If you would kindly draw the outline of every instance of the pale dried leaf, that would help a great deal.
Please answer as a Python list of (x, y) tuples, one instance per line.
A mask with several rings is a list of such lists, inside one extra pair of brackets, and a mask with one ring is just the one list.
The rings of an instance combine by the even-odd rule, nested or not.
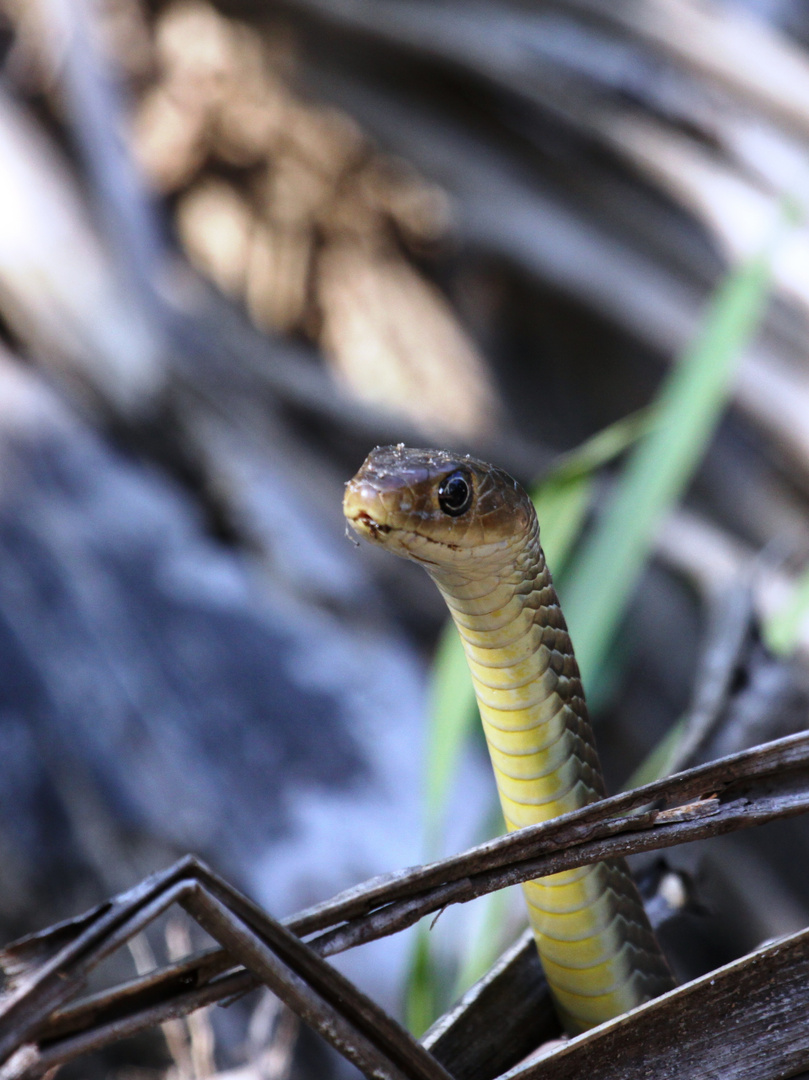
[(242, 295), (250, 242), (255, 226), (255, 220), (250, 208), (233, 187), (224, 181), (209, 179), (187, 192), (181, 199), (177, 208), (177, 221), (179, 234), (193, 263), (213, 280), (223, 292), (236, 296)]
[(318, 268), (318, 296), (323, 316), (322, 344), (339, 376), (364, 400), (407, 415), (427, 431), (444, 437), (481, 435), (491, 429), (500, 408), (486, 365), (459, 326), (444, 297), (396, 255), (377, 256), (351, 244), (329, 247), (320, 258)]

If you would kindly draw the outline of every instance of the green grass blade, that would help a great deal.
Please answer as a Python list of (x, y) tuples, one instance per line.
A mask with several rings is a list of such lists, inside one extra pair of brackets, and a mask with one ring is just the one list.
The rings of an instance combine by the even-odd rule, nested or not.
[(541, 496), (541, 491), (547, 482), (593, 473), (611, 462), (649, 431), (654, 420), (655, 409), (654, 405), (639, 409), (612, 423), (557, 460), (550, 472), (531, 489), (535, 499)]
[(453, 992), (454, 1000), (458, 999), (489, 970), (508, 945), (503, 935), (503, 928), (507, 918), (512, 887), (488, 894), (477, 901), (483, 908), (479, 931), (471, 935), (465, 952), (462, 957)]
[(682, 739), (686, 732), (686, 717), (679, 717), (625, 783), (623, 790), (631, 790), (662, 778), (670, 774), (671, 770), (671, 764), (674, 760)]
[(411, 958), (411, 964), (406, 986), (405, 1019), (408, 1029), (416, 1038), (420, 1038), (438, 1015), (437, 1000), (437, 988), (438, 980), (429, 939), (431, 918), (422, 920), (417, 929), (416, 942)]
[(767, 254), (751, 259), (727, 277), (713, 298), (699, 334), (666, 378), (658, 397), (654, 427), (634, 450), (617, 485), (611, 505), (583, 549), (564, 591), (564, 606), (586, 687), (593, 684), (653, 543), (655, 531), (669, 510), (682, 494), (703, 455), (727, 401), (740, 354), (759, 324), (767, 300), (771, 260)]
[(540, 524), (541, 541), (549, 565), (556, 576), (561, 573), (572, 548), (581, 534), (593, 495), (593, 477), (585, 473), (569, 476), (550, 476), (537, 490), (534, 499)]
[(426, 849), (428, 858), (440, 857), (444, 811), (463, 747), (475, 722), (477, 712), (474, 693), (466, 660), (455, 626), (449, 619), (442, 632), (437, 648), (431, 675), (430, 704), (430, 720), (428, 734), (425, 806)]
[(554, 576), (559, 577), (581, 533), (592, 497), (595, 472), (621, 454), (649, 429), (653, 418), (653, 409), (642, 409), (610, 425), (564, 457), (544, 479), (532, 488), (532, 495), (541, 529), (541, 540), (548, 564)]
[(791, 597), (783, 607), (769, 619), (764, 628), (764, 634), (767, 644), (774, 652), (782, 655), (790, 653), (794, 649), (801, 631), (809, 616), (809, 567), (803, 571), (796, 583)]

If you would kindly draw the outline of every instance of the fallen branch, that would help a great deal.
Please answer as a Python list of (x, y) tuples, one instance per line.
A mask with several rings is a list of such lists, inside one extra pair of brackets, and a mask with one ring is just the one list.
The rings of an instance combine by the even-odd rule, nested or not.
[[(26, 1044), (36, 1047), (35, 1058), (12, 1074), (32, 1078), (77, 1054), (214, 1001), (222, 1000), (268, 980), (255, 961), (247, 972), (239, 949), (224, 942), (221, 903), (239, 923), (293, 955), (303, 978), (329, 981), (320, 958), (389, 934), (441, 908), (517, 882), (608, 857), (656, 849), (795, 815), (809, 809), (809, 734), (803, 733), (757, 747), (592, 805), (551, 822), (502, 837), (445, 860), (377, 878), (289, 919), (284, 928), (191, 857), (81, 917), (20, 940), (0, 955), (9, 984), (0, 1011), (0, 1053), (7, 1056)], [(176, 900), (206, 925), (208, 919), (227, 949), (209, 951), (67, 1008), (68, 1001), (80, 991), (89, 970)], [(208, 912), (205, 901), (198, 902), (198, 883), (217, 901)], [(311, 1023), (323, 1029), (333, 1021), (307, 1009)], [(409, 1038), (396, 1026), (390, 1029), (410, 1047)], [(277, 988), (280, 997), (289, 992), (282, 979)], [(296, 936), (320, 935), (303, 945)], [(363, 1009), (381, 1011), (361, 997)]]

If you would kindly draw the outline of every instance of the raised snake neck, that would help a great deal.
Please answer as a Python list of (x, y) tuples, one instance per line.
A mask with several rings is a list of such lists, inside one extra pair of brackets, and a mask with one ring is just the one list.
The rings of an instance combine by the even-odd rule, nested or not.
[[(506, 473), (473, 459), (400, 446), (375, 449), (347, 488), (344, 510), (355, 531), (425, 565), (444, 597), (461, 636), (472, 678), (508, 830), (545, 821), (603, 798), (605, 789), (573, 648), (539, 541), (539, 527), (530, 499)], [(624, 860), (608, 860), (526, 883), (522, 886), (542, 964), (565, 1029), (574, 1034), (622, 1013), (673, 987), (673, 980)], [(455, 517), (441, 510), (438, 495), (448, 477), (467, 477), (474, 496), (469, 509)]]

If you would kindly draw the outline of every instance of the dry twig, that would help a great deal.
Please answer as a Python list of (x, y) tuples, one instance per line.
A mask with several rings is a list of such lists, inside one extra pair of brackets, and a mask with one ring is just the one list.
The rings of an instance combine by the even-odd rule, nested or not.
[[(31, 1078), (80, 1053), (263, 982), (369, 1075), (446, 1078), (443, 1068), (392, 1020), (320, 958), (402, 929), (424, 915), (504, 886), (608, 857), (664, 847), (799, 814), (809, 809), (809, 734), (800, 734), (729, 757), (601, 802), (548, 823), (519, 831), (442, 861), (375, 879), (295, 916), (283, 927), (191, 856), (85, 915), (9, 946), (1, 957), (10, 983), (0, 1013), (0, 1053), (7, 1058), (33, 1046), (12, 1075)], [(93, 967), (176, 901), (225, 947), (184, 961), (67, 1008)], [(783, 951), (774, 948), (740, 962), (754, 1001), (759, 1001), (755, 970), (759, 961), (769, 980), (785, 980), (783, 993), (795, 994), (792, 976), (804, 961), (805, 935), (800, 935)], [(679, 989), (651, 1007), (699, 1010), (705, 991), (705, 980)], [(624, 1038), (631, 1039), (635, 1013), (584, 1038), (607, 1038), (617, 1022)], [(781, 993), (771, 997), (768, 1015), (785, 1000)], [(647, 1020), (649, 1005), (637, 1013), (641, 1027)], [(305, 945), (298, 936), (317, 935)], [(545, 1076), (540, 1065), (529, 1076)], [(488, 1034), (502, 1040), (502, 1028)], [(453, 1044), (442, 1029), (445, 1046)]]

